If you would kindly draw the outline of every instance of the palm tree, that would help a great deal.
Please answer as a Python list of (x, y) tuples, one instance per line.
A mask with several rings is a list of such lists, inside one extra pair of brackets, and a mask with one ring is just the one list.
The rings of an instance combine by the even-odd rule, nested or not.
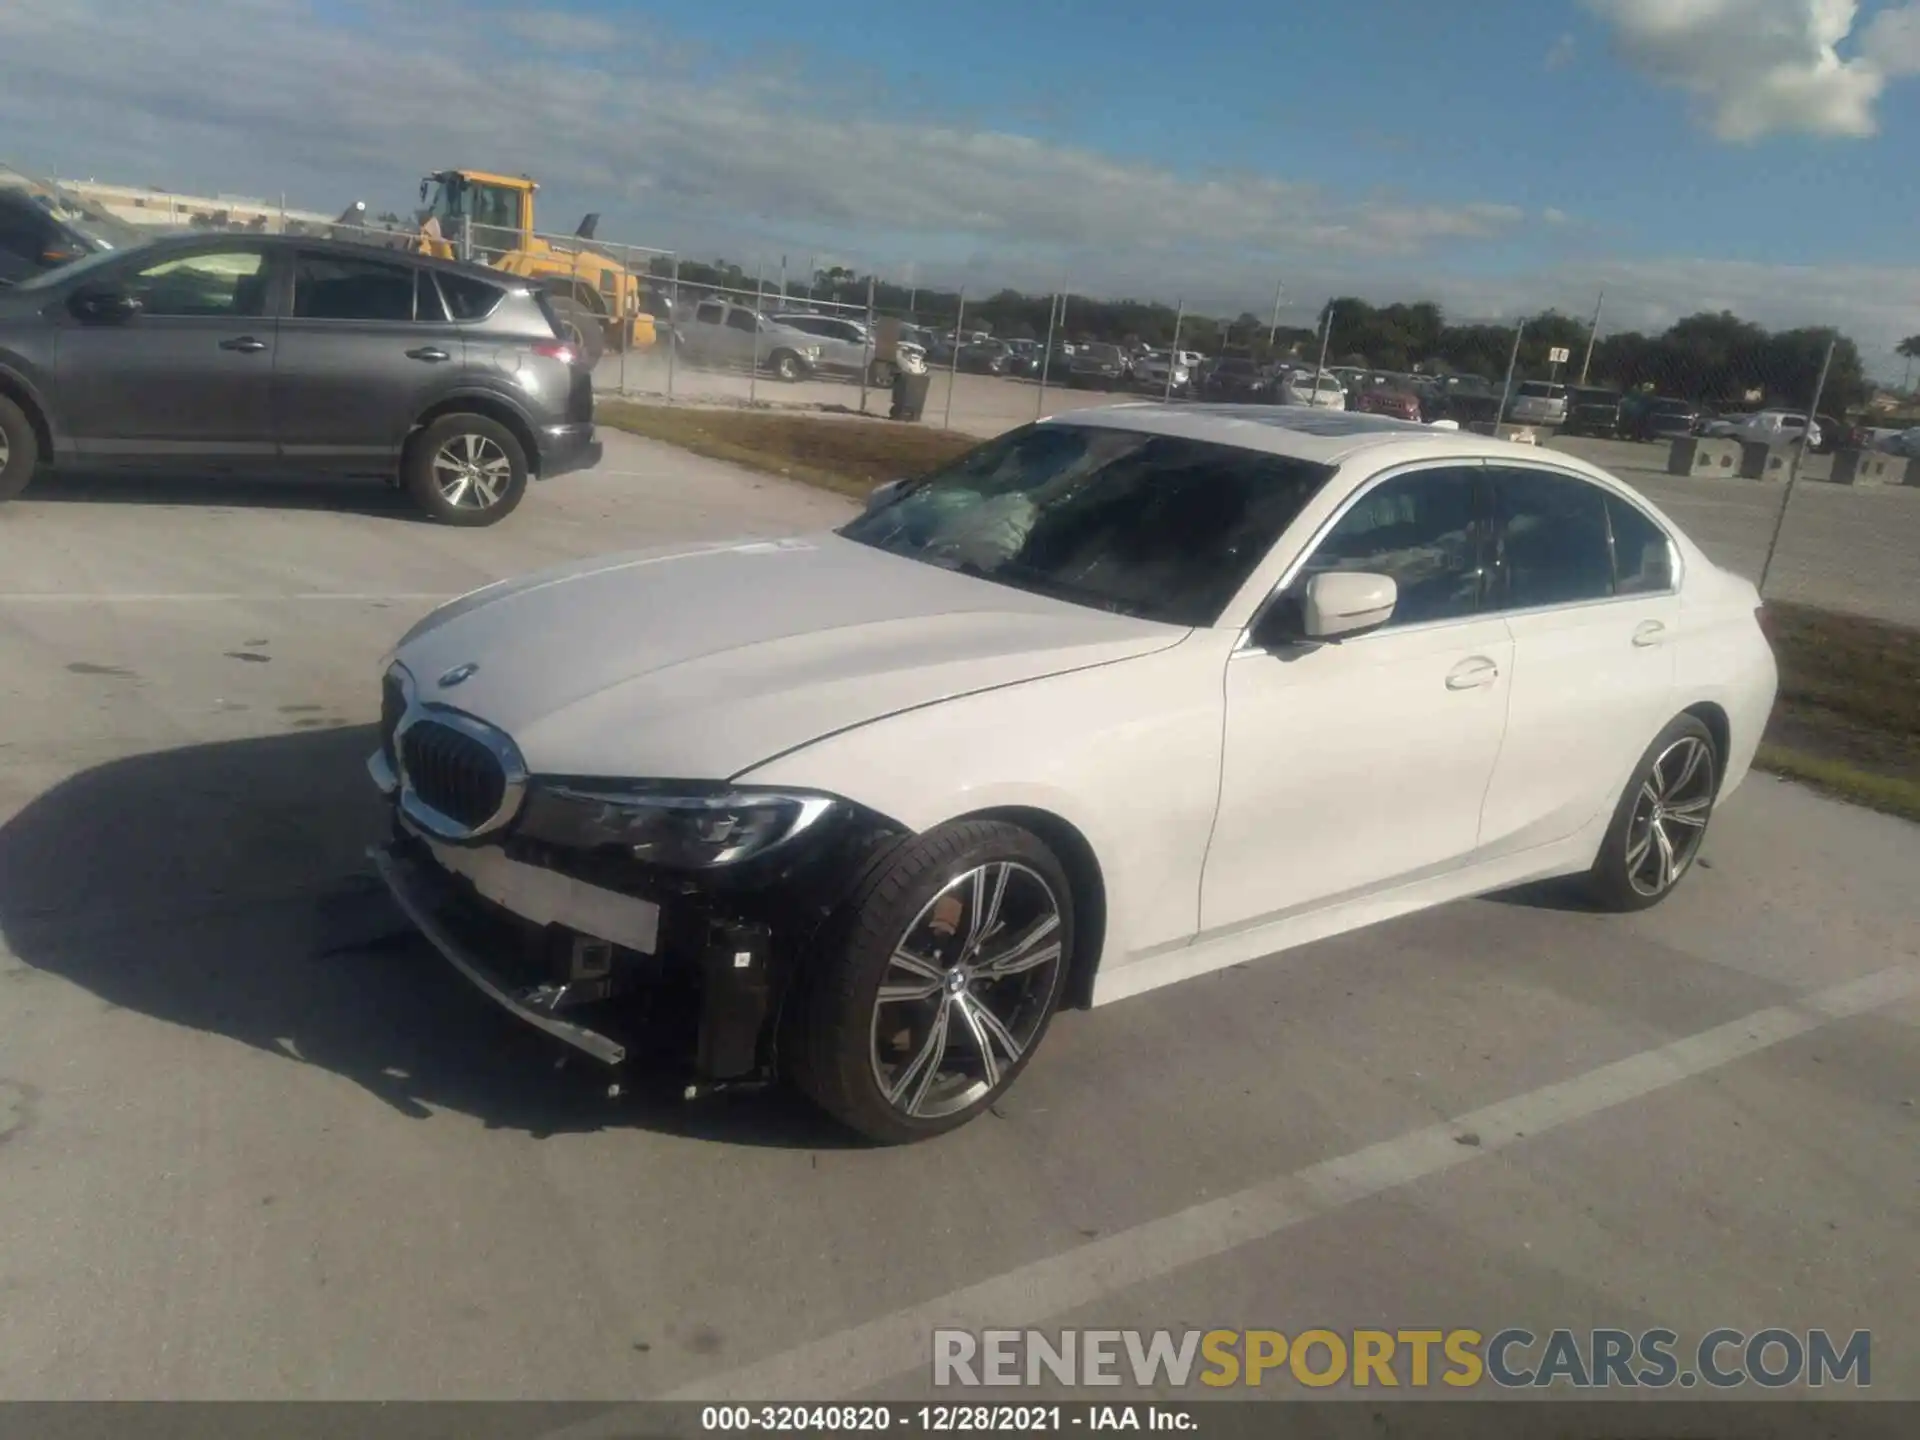
[(1906, 359), (1906, 373), (1902, 389), (1911, 389), (1912, 370), (1914, 359), (1920, 359), (1920, 334), (1906, 337), (1896, 348), (1896, 353)]

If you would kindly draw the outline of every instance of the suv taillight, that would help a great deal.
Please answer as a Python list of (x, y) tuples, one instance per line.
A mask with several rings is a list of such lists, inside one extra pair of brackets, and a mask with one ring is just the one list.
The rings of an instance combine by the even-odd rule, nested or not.
[(569, 343), (556, 340), (534, 342), (530, 347), (533, 353), (548, 358), (557, 360), (570, 365), (576, 363), (579, 357), (575, 347)]

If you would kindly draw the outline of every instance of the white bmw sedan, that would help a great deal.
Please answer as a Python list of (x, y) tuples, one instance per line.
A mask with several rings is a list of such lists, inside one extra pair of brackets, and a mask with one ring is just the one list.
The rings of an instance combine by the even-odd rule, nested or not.
[(832, 533), (607, 557), (493, 585), (438, 610), (404, 637), (388, 662), (381, 746), (369, 768), (393, 804), (393, 836), (373, 856), (403, 909), (469, 980), (525, 1021), (613, 1066), (638, 1048), (685, 1065), (690, 1089), (787, 1078), (847, 1125), (879, 1141), (910, 1141), (957, 1127), (989, 1106), (1033, 1058), (1057, 1009), (1099, 1005), (1397, 915), (1544, 877), (1580, 876), (1605, 908), (1653, 906), (1689, 873), (1716, 805), (1747, 773), (1777, 688), (1753, 585), (1716, 567), (1659, 511), (1613, 476), (1568, 455), (1366, 415), (1260, 407), (1136, 405), (1073, 412), (993, 439), (935, 474), (881, 488), (861, 515)]

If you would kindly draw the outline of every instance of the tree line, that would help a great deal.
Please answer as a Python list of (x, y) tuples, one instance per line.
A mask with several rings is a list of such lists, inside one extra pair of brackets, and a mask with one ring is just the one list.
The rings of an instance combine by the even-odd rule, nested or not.
[[(961, 323), (1004, 339), (1045, 339), (1051, 329), (1058, 339), (1163, 347), (1174, 343), (1209, 354), (1243, 354), (1255, 359), (1318, 359), (1323, 339), (1328, 363), (1394, 371), (1478, 375), (1499, 384), (1512, 360), (1516, 378), (1561, 379), (1623, 389), (1638, 388), (1726, 407), (1755, 402), (1805, 408), (1811, 401), (1831, 341), (1833, 349), (1820, 408), (1834, 413), (1863, 403), (1871, 389), (1855, 342), (1831, 328), (1809, 327), (1773, 331), (1729, 313), (1694, 313), (1656, 334), (1634, 331), (1601, 333), (1589, 344), (1589, 320), (1548, 309), (1523, 319), (1517, 355), (1514, 324), (1452, 323), (1438, 304), (1426, 301), (1377, 305), (1353, 296), (1335, 297), (1323, 307), (1314, 328), (1280, 325), (1247, 311), (1230, 318), (1179, 313), (1173, 306), (1142, 300), (1030, 295), (1008, 288), (980, 297), (905, 286), (838, 266), (787, 280), (782, 302), (777, 278), (757, 276), (726, 260), (680, 261), (679, 283), (695, 291), (720, 288), (767, 295), (767, 303), (824, 302), (865, 307), (870, 295), (876, 312), (942, 328)], [(1903, 342), (1899, 354), (1920, 357), (1920, 335)], [(1554, 349), (1566, 349), (1570, 359), (1556, 366), (1549, 358)], [(666, 278), (671, 262), (656, 261), (655, 276)]]

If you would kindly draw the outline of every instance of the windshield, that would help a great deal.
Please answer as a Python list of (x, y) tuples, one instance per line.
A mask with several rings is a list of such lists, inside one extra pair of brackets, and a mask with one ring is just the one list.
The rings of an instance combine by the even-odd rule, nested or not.
[(839, 534), (879, 549), (1018, 588), (1140, 618), (1191, 626), (1211, 624), (1289, 523), (1332, 472), (1323, 466), (1258, 451), (1110, 428), (1047, 422), (1028, 426), (977, 448), (842, 528)]

